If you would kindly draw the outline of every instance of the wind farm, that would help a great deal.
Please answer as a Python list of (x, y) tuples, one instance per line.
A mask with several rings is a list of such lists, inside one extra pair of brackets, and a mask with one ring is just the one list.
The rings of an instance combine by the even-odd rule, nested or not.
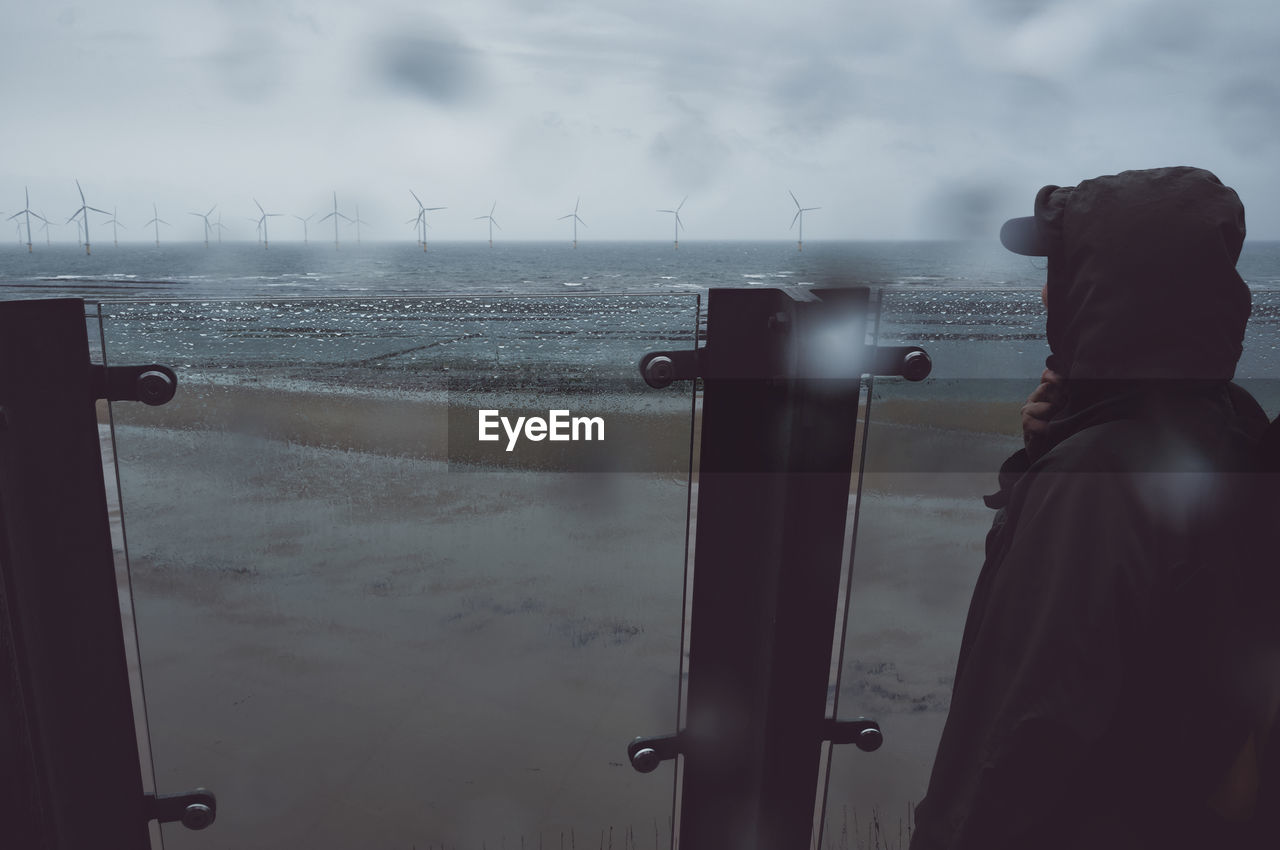
[[(563, 214), (540, 219), (536, 210), (520, 215), (516, 231), (496, 218), (496, 200), (492, 201), (489, 212), (471, 217), (435, 214), (455, 207), (438, 203), (428, 206), (413, 188), (409, 188), (416, 210), (404, 223), (413, 228), (417, 245), (426, 253), (430, 242), (473, 241), (462, 221), (469, 219), (486, 222), (483, 238), (491, 249), (495, 246), (496, 230), (504, 230), (508, 240), (512, 242), (553, 240), (560, 225), (546, 226), (547, 221), (570, 221), (571, 248), (580, 248), (579, 224), (584, 228), (590, 226), (600, 241), (645, 241), (619, 230), (619, 222), (639, 212), (615, 201), (607, 207), (607, 215), (597, 212), (589, 224), (581, 214), (581, 195), (577, 196), (573, 207)], [(158, 214), (159, 203), (172, 204), (181, 203), (171, 195), (151, 202), (152, 213), (141, 228), (129, 231), (115, 206), (111, 211), (88, 204), (82, 184), (75, 182), (79, 204), (66, 222), (77, 221), (79, 230), (78, 242), (91, 254), (91, 238), (87, 218), (91, 212), (104, 215), (103, 223), (112, 225), (113, 242), (147, 240), (157, 248), (164, 242), (202, 242), (205, 248), (237, 239), (224, 224), (220, 210), (232, 208), (219, 203), (212, 204), (206, 211), (192, 210), (186, 214), (200, 220), (199, 229), (185, 225), (172, 228), (172, 235), (162, 240), (159, 227), (172, 225)], [(385, 197), (375, 204), (367, 204), (367, 196), (352, 205), (353, 215), (342, 210), (335, 190), (329, 190), (325, 213), (289, 214), (267, 210), (254, 198), (254, 214), (246, 219), (254, 222), (258, 241), (265, 248), (271, 247), (268, 218), (284, 216), (298, 219), (302, 245), (310, 245), (310, 224), (333, 222), (335, 250), (341, 250), (343, 223), (349, 224), (353, 232), (348, 234), (348, 241), (354, 238), (357, 246), (363, 245), (366, 234), (375, 243), (381, 240), (401, 241), (393, 233), (379, 232), (361, 214), (372, 205), (382, 210), (387, 204)], [(33, 253), (36, 233), (31, 219), (45, 231), (46, 243), (57, 244), (57, 230), (46, 225), (56, 223), (29, 206), (30, 190), (24, 186), (24, 207), (16, 212), (1, 212), (0, 218), (18, 222), (22, 231), (17, 241)], [(789, 230), (795, 230), (796, 251), (804, 251), (804, 227), (806, 216), (824, 208), (817, 205), (804, 206), (793, 189), (786, 188), (787, 196), (792, 202)], [(685, 229), (684, 208), (690, 198), (686, 194), (675, 206), (649, 209), (671, 217), (672, 248), (679, 251)], [(595, 218), (603, 218), (606, 231), (612, 225), (612, 234), (604, 237), (597, 228)], [(703, 214), (717, 219), (723, 211), (722, 204)], [(284, 240), (290, 242), (296, 241), (296, 232), (290, 229)], [(125, 218), (132, 218), (126, 205)], [(644, 224), (628, 224), (643, 229)], [(512, 217), (510, 210), (504, 219)]]

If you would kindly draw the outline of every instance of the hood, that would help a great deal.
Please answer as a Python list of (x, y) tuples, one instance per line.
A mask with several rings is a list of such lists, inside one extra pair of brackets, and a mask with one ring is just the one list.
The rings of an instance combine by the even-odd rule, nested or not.
[(1245, 236), (1244, 210), (1237, 194), (1210, 172), (1188, 166), (1124, 172), (1085, 181), (1074, 187), (1045, 186), (1036, 196), (1035, 223), (1048, 238), (1048, 366), (1072, 381), (1091, 380), (1201, 379), (1228, 380), (1233, 377), (1251, 307), (1250, 292), (1235, 268)]

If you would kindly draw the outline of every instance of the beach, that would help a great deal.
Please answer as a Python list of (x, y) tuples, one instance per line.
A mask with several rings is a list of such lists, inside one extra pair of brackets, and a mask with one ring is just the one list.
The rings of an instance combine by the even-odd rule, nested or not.
[[(625, 763), (630, 738), (675, 731), (688, 501), (690, 426), (696, 416), (690, 397), (601, 396), (593, 406), (619, 428), (611, 453), (631, 460), (610, 471), (564, 471), (556, 455), (519, 453), (502, 467), (449, 450), (450, 419), (470, 420), (480, 399), (427, 390), (415, 396), (320, 392), (317, 387), (188, 382), (166, 407), (115, 406), (115, 433), (157, 786), (165, 793), (204, 785), (219, 794), (219, 821), (204, 834), (166, 826), (166, 847), (490, 847), (609, 841), (667, 847), (674, 775), (670, 763), (645, 776)], [(868, 823), (874, 808), (890, 831), (923, 789), (946, 707), (956, 647), (989, 516), (979, 498), (995, 478), (972, 471), (979, 456), (997, 463), (1016, 437), (974, 429), (1000, 420), (999, 411), (974, 409), (958, 417), (882, 391), (873, 405), (869, 471), (864, 481), (839, 716), (876, 716), (887, 740), (876, 754), (838, 747), (832, 766), (829, 837), (849, 810)], [(959, 471), (913, 468), (933, 457), (956, 457)], [(590, 395), (564, 399), (591, 413)], [(514, 391), (497, 402), (521, 410)]]

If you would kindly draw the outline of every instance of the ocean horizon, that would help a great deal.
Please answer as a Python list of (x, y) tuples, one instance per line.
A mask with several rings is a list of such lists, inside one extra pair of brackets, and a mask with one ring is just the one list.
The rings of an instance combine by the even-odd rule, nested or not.
[[(790, 241), (682, 242), (677, 250), (668, 242), (581, 242), (577, 248), (555, 242), (461, 242), (428, 243), (427, 251), (412, 243), (386, 242), (342, 245), (339, 249), (320, 243), (274, 242), (267, 248), (246, 242), (204, 243), (95, 243), (91, 255), (72, 244), (0, 247), (0, 299), (79, 296), (88, 300), (129, 299), (235, 299), (311, 295), (405, 296), (409, 295), (490, 294), (550, 295), (571, 292), (690, 292), (725, 286), (856, 285), (939, 289), (1039, 289), (1044, 279), (1044, 260), (1010, 254), (994, 240), (969, 242), (925, 241), (827, 241), (806, 243), (802, 252)], [(1254, 291), (1280, 289), (1280, 242), (1247, 243), (1238, 267)]]

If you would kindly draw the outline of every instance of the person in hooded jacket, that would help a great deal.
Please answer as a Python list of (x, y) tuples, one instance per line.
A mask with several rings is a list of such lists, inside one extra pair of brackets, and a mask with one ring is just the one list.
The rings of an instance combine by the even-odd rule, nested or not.
[(1274, 615), (1264, 601), (1275, 589), (1258, 575), (1260, 530), (1270, 527), (1258, 488), (1258, 445), (1268, 420), (1256, 400), (1232, 382), (1251, 308), (1251, 293), (1235, 269), (1245, 236), (1244, 209), (1236, 193), (1202, 168), (1178, 167), (1126, 172), (1038, 191), (1032, 217), (1006, 222), (1000, 238), (1014, 252), (1047, 258), (1047, 370), (1023, 411), (1025, 447), (1002, 465), (999, 492), (986, 500), (996, 511), (963, 633), (950, 708), (926, 794), (916, 808), (912, 850), (1280, 846), (1266, 809), (1280, 809), (1265, 767), (1280, 746), (1270, 729), (1277, 711)]

